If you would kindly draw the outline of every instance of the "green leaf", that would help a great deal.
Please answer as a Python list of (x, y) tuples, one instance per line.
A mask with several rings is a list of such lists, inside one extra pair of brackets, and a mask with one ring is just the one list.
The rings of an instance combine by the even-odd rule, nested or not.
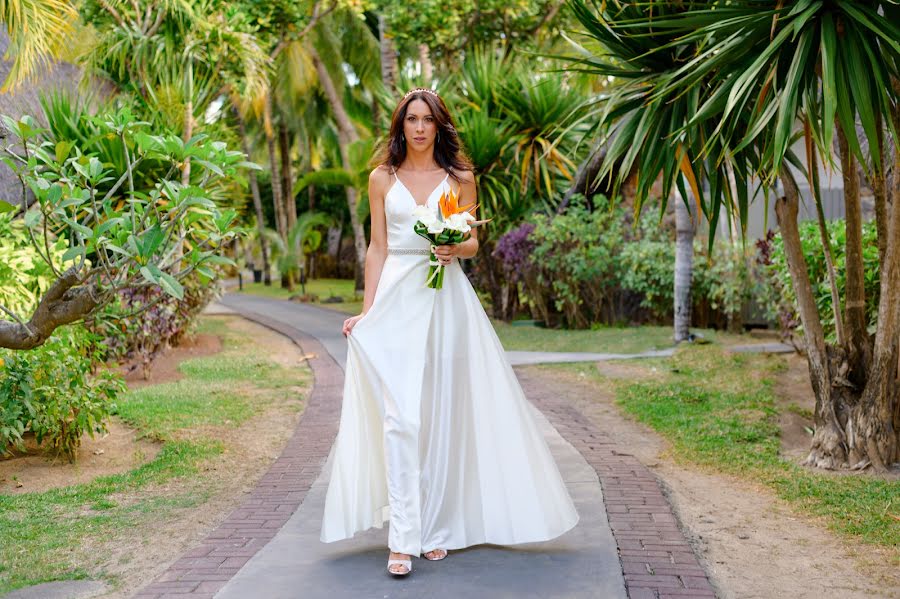
[(168, 294), (180, 300), (184, 299), (184, 288), (176, 279), (167, 273), (161, 272), (159, 275), (158, 281), (161, 288)]
[(64, 216), (61, 220), (67, 224), (73, 230), (82, 235), (84, 239), (92, 239), (94, 235), (93, 229), (79, 223), (72, 219)]
[[(822, 17), (821, 40), (821, 55), (823, 102), (823, 116), (822, 120), (823, 140), (823, 145), (820, 149), (824, 155), (829, 156), (833, 141), (835, 117), (837, 108), (837, 98), (835, 72), (837, 65), (837, 33), (831, 13), (827, 11)], [(816, 118), (812, 114), (810, 118)]]
[(159, 280), (151, 271), (148, 267), (145, 266), (140, 268), (140, 272), (143, 276), (146, 281), (155, 284), (159, 284)]
[(79, 245), (74, 247), (69, 248), (62, 256), (62, 261), (66, 262), (79, 258), (84, 255), (86, 247)]
[(61, 164), (65, 162), (68, 157), (71, 150), (74, 144), (68, 141), (62, 140), (56, 143), (55, 149), (55, 153), (56, 161)]
[(150, 227), (141, 235), (139, 245), (139, 255), (149, 260), (155, 253), (165, 238), (165, 233), (157, 223)]
[(10, 203), (0, 199), (0, 214), (14, 211), (18, 209), (18, 207)]

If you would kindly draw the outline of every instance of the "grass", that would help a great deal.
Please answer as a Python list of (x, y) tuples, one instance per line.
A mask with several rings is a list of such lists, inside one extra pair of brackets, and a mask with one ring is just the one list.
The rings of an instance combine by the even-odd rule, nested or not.
[(807, 469), (779, 456), (778, 407), (773, 387), (776, 374), (785, 368), (785, 361), (777, 356), (729, 354), (714, 346), (681, 348), (672, 358), (641, 362), (665, 373), (661, 378), (650, 381), (610, 381), (592, 369), (596, 382), (605, 385), (615, 384), (617, 401), (624, 411), (652, 427), (670, 441), (673, 455), (680, 461), (697, 464), (767, 485), (779, 496), (803, 511), (824, 518), (830, 528), (845, 536), (867, 543), (900, 548), (900, 481), (891, 481), (868, 475), (839, 475)]
[(311, 377), (305, 368), (286, 368), (270, 360), (248, 340), (231, 331), (221, 319), (201, 319), (200, 331), (223, 336), (223, 351), (216, 355), (189, 360), (179, 366), (184, 379), (130, 391), (118, 400), (118, 415), (145, 435), (165, 441), (155, 459), (125, 473), (97, 478), (88, 483), (43, 492), (0, 496), (0, 594), (25, 586), (56, 580), (104, 576), (114, 585), (118, 584), (116, 578), (104, 575), (104, 544), (115, 543), (126, 546), (139, 546), (140, 531), (178, 517), (179, 511), (201, 505), (228, 483), (219, 472), (205, 466), (229, 450), (229, 440), (238, 426), (284, 395), (286, 388), (308, 385)]
[[(320, 301), (311, 304), (353, 314), (358, 314), (362, 306), (362, 300), (354, 291), (355, 284), (353, 280), (345, 279), (312, 279), (306, 283), (306, 293), (318, 296)], [(279, 282), (273, 281), (272, 286), (267, 286), (262, 283), (245, 283), (243, 292), (275, 299), (287, 300), (292, 296), (301, 294), (301, 287), (298, 285), (293, 292), (280, 287)], [(330, 297), (340, 297), (343, 302), (327, 303), (322, 301)]]
[[(672, 347), (672, 328), (659, 326), (613, 327), (600, 327), (589, 330), (574, 330), (552, 329), (533, 326), (518, 326), (499, 321), (492, 321), (495, 329), (505, 349), (510, 350), (537, 351), (610, 353), (629, 354)], [(739, 336), (711, 330), (696, 330), (695, 333), (701, 333), (705, 339), (715, 343), (734, 343), (744, 339)]]

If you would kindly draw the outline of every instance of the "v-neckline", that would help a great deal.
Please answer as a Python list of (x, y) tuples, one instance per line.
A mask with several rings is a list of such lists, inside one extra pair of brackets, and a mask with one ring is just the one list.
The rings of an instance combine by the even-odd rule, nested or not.
[(444, 177), (427, 196), (425, 202), (419, 203), (412, 192), (399, 177), (395, 170), (394, 175), (397, 182), (405, 189), (416, 206), (427, 206), (434, 193), (442, 187), (449, 177), (449, 172)]

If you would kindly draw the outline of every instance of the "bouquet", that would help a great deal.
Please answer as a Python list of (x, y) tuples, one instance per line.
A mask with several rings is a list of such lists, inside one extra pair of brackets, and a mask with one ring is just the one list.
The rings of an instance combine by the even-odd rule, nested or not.
[(429, 268), (426, 286), (433, 289), (441, 289), (444, 275), (444, 266), (439, 263), (434, 253), (436, 245), (452, 245), (464, 242), (469, 238), (471, 229), (489, 221), (477, 221), (472, 213), (477, 206), (473, 203), (462, 207), (458, 205), (459, 195), (451, 190), (447, 193), (442, 193), (438, 203), (438, 210), (434, 210), (424, 205), (417, 206), (413, 212), (413, 216), (417, 218), (413, 231), (430, 242), (432, 255), (429, 260)]

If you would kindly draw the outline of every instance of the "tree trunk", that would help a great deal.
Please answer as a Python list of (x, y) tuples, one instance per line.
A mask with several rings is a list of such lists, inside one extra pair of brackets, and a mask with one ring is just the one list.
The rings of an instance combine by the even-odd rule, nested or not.
[(264, 109), (264, 126), (267, 144), (268, 156), (270, 165), (272, 196), (273, 206), (276, 224), (276, 229), (280, 238), (286, 242), (287, 237), (286, 224), (286, 217), (283, 210), (281, 180), (279, 165), (276, 155), (275, 144), (275, 139), (272, 118), (272, 100), (271, 89), (265, 100)]
[(387, 91), (393, 95), (395, 91), (396, 83), (396, 77), (399, 70), (396, 51), (393, 38), (388, 32), (385, 20), (383, 16), (379, 16), (378, 20), (380, 45), (382, 81)]
[(676, 244), (674, 286), (674, 340), (677, 344), (690, 338), (689, 332), (691, 320), (691, 291), (694, 224), (688, 209), (686, 200), (676, 190), (675, 197)]
[(837, 282), (837, 276), (834, 264), (832, 244), (828, 231), (826, 218), (821, 200), (816, 148), (812, 140), (809, 121), (805, 121), (808, 165), (810, 183), (815, 194), (815, 199), (817, 219), (831, 294), (833, 317), (837, 344), (843, 348), (846, 344), (846, 336), (841, 306), (841, 298)]
[(888, 238), (887, 225), (889, 219), (888, 210), (886, 181), (884, 165), (885, 157), (884, 130), (882, 126), (881, 112), (876, 111), (877, 141), (879, 152), (882, 158), (882, 163), (874, 166), (870, 180), (871, 187), (873, 191), (874, 199), (875, 216), (878, 244), (880, 274), (884, 276), (883, 269), (885, 262), (885, 256)]
[[(291, 231), (296, 223), (297, 215), (295, 198), (292, 191), (291, 158), (290, 154), (291, 146), (290, 134), (283, 120), (279, 119), (278, 131), (279, 143), (279, 150), (281, 161), (281, 170), (282, 204), (285, 217), (285, 228), (289, 237)], [(292, 291), (298, 274), (297, 265), (292, 265), (288, 272), (283, 274), (283, 285)], [(289, 248), (289, 252), (293, 253), (293, 248)]]
[(50, 287), (42, 297), (30, 320), (26, 323), (4, 320), (0, 320), (0, 348), (7, 348), (15, 350), (28, 350), (41, 346), (57, 328), (83, 319), (98, 307), (109, 301), (109, 297), (103, 294), (99, 287), (91, 282), (82, 282), (79, 271), (73, 266), (64, 272)]
[(819, 467), (834, 468), (847, 462), (846, 439), (840, 423), (834, 400), (838, 399), (833, 388), (828, 352), (825, 344), (824, 333), (810, 282), (807, 265), (802, 249), (798, 227), (799, 191), (790, 169), (785, 165), (780, 173), (785, 195), (776, 200), (775, 210), (784, 245), (785, 254), (804, 331), (804, 341), (812, 386), (816, 400), (815, 416), (816, 430), (813, 437), (811, 451), (805, 463)]
[[(862, 213), (859, 182), (856, 159), (850, 150), (846, 134), (841, 126), (836, 124), (844, 189), (844, 198), (846, 214), (845, 305), (846, 345), (849, 363), (848, 380), (859, 389), (865, 385), (868, 364), (871, 357), (865, 307), (864, 265), (862, 255)], [(855, 130), (848, 134), (856, 135)]]
[[(264, 285), (271, 286), (271, 278), (269, 260), (269, 253), (268, 242), (265, 236), (265, 223), (260, 192), (255, 169), (248, 169), (248, 178), (256, 216), (263, 267)], [(233, 99), (233, 110), (238, 121), (242, 150), (250, 160), (250, 147), (246, 127), (246, 123), (240, 108), (236, 103), (236, 99)]]
[(422, 70), (422, 81), (424, 86), (431, 86), (433, 79), (433, 64), (430, 55), (430, 50), (427, 44), (421, 43), (418, 47), (420, 63)]
[(284, 210), (286, 215), (286, 229), (289, 231), (293, 229), (297, 219), (296, 201), (292, 190), (293, 186), (291, 162), (291, 144), (290, 133), (286, 125), (282, 121), (279, 124), (279, 146), (281, 158), (281, 168), (283, 199)]
[(881, 271), (879, 307), (872, 362), (865, 388), (848, 424), (848, 429), (856, 432), (850, 439), (851, 453), (860, 460), (857, 466), (861, 467), (869, 463), (878, 470), (883, 470), (900, 460), (900, 375), (898, 364), (900, 357), (900, 208), (900, 148), (895, 148), (894, 153), (892, 196), (893, 207), (886, 228), (887, 239), (884, 262)]
[[(291, 251), (287, 248), (288, 242), (287, 217), (284, 209), (282, 183), (275, 146), (275, 134), (272, 119), (272, 107), (273, 101), (271, 88), (264, 103), (264, 122), (271, 173), (272, 198), (278, 233), (287, 251)], [(292, 290), (293, 284), (289, 269), (281, 274), (281, 287)]]
[[(352, 124), (330, 76), (315, 49), (311, 48), (310, 53), (322, 87), (331, 106), (334, 117), (338, 127), (338, 134), (342, 167), (349, 172), (353, 172), (349, 156), (349, 145), (358, 140), (358, 135)], [(351, 222), (351, 226), (354, 236), (354, 244), (357, 261), (355, 277), (356, 293), (362, 293), (364, 289), (365, 262), (367, 247), (364, 228), (358, 217), (357, 210), (358, 192), (353, 186), (345, 186), (346, 196)]]

